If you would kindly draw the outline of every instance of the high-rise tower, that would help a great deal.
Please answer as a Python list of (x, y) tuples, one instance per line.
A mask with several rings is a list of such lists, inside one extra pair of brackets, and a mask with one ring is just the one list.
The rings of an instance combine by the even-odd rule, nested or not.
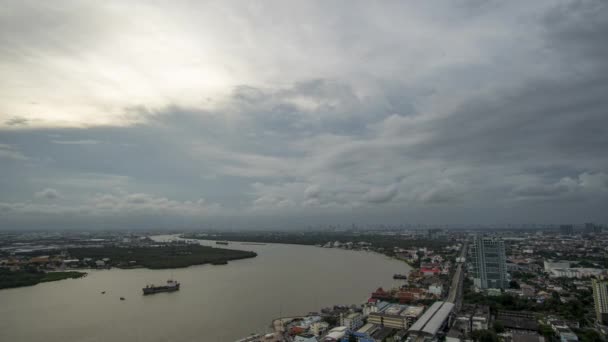
[(503, 289), (507, 287), (507, 274), (506, 259), (504, 241), (499, 238), (477, 237), (473, 245), (472, 252), (472, 259), (474, 280), (475, 286), (482, 289), (493, 288)]

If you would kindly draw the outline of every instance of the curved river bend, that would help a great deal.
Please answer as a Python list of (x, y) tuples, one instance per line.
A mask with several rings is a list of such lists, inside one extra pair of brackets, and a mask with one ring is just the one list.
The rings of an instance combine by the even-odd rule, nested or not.
[[(148, 342), (233, 341), (254, 332), (263, 333), (268, 331), (271, 320), (280, 316), (298, 315), (336, 304), (362, 303), (376, 287), (388, 287), (399, 284), (391, 278), (394, 273), (407, 273), (411, 269), (407, 264), (375, 253), (350, 251), (306, 246), (276, 244), (260, 245), (246, 245), (231, 243), (227, 248), (250, 250), (259, 253), (256, 258), (234, 261), (224, 266), (204, 265), (172, 270), (148, 270), (144, 269), (89, 271), (88, 277), (41, 284), (34, 286), (0, 291), (0, 341), (35, 341), (54, 342), (77, 341), (143, 341)], [(171, 275), (182, 284), (182, 289), (174, 293), (163, 293), (144, 297), (140, 289), (148, 283), (164, 283)], [(171, 239), (171, 236), (157, 236), (157, 240)], [(209, 241), (200, 241), (201, 244), (216, 245)], [(120, 301), (121, 295), (127, 299)]]

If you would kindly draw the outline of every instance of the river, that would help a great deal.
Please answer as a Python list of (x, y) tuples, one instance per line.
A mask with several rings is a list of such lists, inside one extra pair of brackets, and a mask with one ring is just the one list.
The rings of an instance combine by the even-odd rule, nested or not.
[[(407, 273), (411, 269), (407, 264), (375, 253), (284, 244), (246, 245), (231, 242), (228, 248), (256, 251), (258, 257), (235, 261), (223, 266), (204, 265), (172, 270), (132, 269), (90, 270), (88, 276), (80, 279), (71, 279), (0, 291), (0, 341), (35, 341), (54, 342), (77, 341), (115, 341), (176, 342), (207, 341), (230, 342), (252, 333), (264, 333), (270, 331), (271, 320), (280, 316), (298, 315), (336, 304), (362, 303), (376, 287), (390, 287), (399, 283), (391, 278), (394, 273)], [(171, 275), (182, 284), (181, 290), (174, 293), (163, 293), (143, 297), (140, 288), (149, 283), (164, 283)], [(157, 240), (171, 239), (171, 236), (156, 236)], [(200, 241), (201, 244), (216, 245), (209, 241)]]

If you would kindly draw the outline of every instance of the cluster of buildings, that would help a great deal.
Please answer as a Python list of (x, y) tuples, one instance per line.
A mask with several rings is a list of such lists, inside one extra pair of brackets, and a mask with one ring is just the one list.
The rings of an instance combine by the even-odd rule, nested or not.
[(561, 225), (557, 231), (497, 232), (481, 234), (476, 234), (470, 245), (467, 263), (470, 278), (473, 282), (474, 290), (480, 294), (490, 296), (498, 296), (509, 295), (527, 299), (529, 303), (543, 303), (549, 300), (563, 304), (584, 301), (593, 304), (582, 306), (587, 313), (581, 317), (568, 320), (548, 312), (517, 311), (513, 312), (499, 310), (490, 315), (485, 306), (466, 305), (456, 314), (455, 322), (447, 336), (448, 342), (471, 340), (475, 331), (492, 330), (493, 326), (486, 323), (493, 320), (506, 330), (497, 335), (504, 341), (523, 341), (528, 342), (541, 341), (545, 338), (539, 334), (539, 323), (551, 330), (554, 336), (562, 342), (579, 340), (578, 332), (592, 330), (605, 335), (608, 331), (608, 275), (606, 254), (608, 256), (608, 237), (599, 226), (587, 222), (584, 226)]
[[(33, 269), (48, 271), (83, 268), (92, 268), (103, 269), (111, 267), (111, 260), (107, 258), (97, 258), (85, 257), (78, 259), (69, 255), (68, 250), (82, 248), (99, 248), (107, 246), (126, 247), (149, 247), (160, 246), (157, 242), (153, 241), (145, 234), (139, 234), (120, 232), (39, 232), (37, 233), (17, 234), (5, 233), (0, 242), (0, 267), (14, 271)], [(136, 261), (130, 261), (118, 266), (128, 268), (137, 266)]]
[(320, 245), (320, 247), (327, 248), (341, 248), (345, 249), (366, 250), (370, 250), (372, 244), (368, 242), (360, 241), (362, 242), (350, 242), (330, 241), (322, 245)]
[(85, 258), (81, 259), (71, 258), (67, 255), (65, 251), (62, 251), (54, 255), (39, 255), (35, 256), (23, 255), (16, 255), (6, 256), (0, 259), (0, 268), (5, 268), (14, 271), (18, 271), (24, 269), (34, 268), (38, 270), (50, 271), (59, 270), (63, 270), (71, 268), (94, 268), (101, 269), (110, 268), (110, 258), (104, 258), (99, 259), (89, 258)]
[[(291, 319), (284, 322), (278, 330), (282, 333), (283, 340), (297, 342), (320, 342), (349, 341), (353, 339), (360, 342), (376, 342), (385, 341), (388, 336), (397, 341), (405, 341), (408, 336), (433, 336), (447, 324), (449, 315), (455, 304), (439, 301), (435, 302), (429, 307), (421, 305), (407, 305), (382, 301), (371, 300), (360, 306), (342, 307), (335, 326), (331, 326), (324, 317), (313, 315)], [(263, 335), (258, 335), (258, 339), (252, 341), (265, 341)]]

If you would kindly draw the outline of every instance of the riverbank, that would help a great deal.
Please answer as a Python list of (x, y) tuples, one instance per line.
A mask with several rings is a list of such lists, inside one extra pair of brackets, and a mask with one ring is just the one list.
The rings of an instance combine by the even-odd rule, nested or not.
[[(427, 240), (401, 240), (392, 238), (373, 236), (363, 236), (341, 233), (318, 233), (305, 236), (299, 233), (262, 233), (254, 232), (246, 233), (226, 233), (210, 234), (192, 233), (182, 234), (177, 237), (183, 239), (238, 242), (242, 245), (263, 245), (267, 243), (301, 245), (321, 247), (332, 241), (351, 241), (354, 245), (346, 249), (367, 251), (377, 253), (405, 263), (413, 269), (418, 269), (419, 264), (398, 257), (394, 252), (394, 247), (405, 248), (416, 246), (425, 246), (430, 245), (436, 247), (446, 247), (447, 241)], [(346, 248), (347, 244), (342, 244), (339, 248)]]
[(69, 271), (71, 272), (52, 272), (30, 271), (22, 270), (12, 271), (5, 269), (0, 269), (0, 289), (14, 288), (28, 286), (32, 286), (40, 283), (56, 281), (67, 279), (74, 279), (83, 277), (88, 274), (84, 272)]
[(220, 248), (216, 248), (193, 244), (189, 245), (171, 245), (155, 247), (137, 247), (125, 248), (121, 247), (81, 248), (68, 249), (70, 257), (82, 260), (86, 259), (95, 260), (107, 260), (103, 266), (123, 268), (128, 268), (141, 267), (151, 269), (181, 268), (195, 265), (210, 264), (225, 264), (229, 261), (257, 257), (256, 252)]
[[(87, 340), (94, 336), (97, 340), (124, 342), (140, 340), (155, 342), (163, 341), (188, 342), (203, 338), (208, 341), (233, 342), (253, 332), (271, 331), (269, 326), (274, 318), (302, 315), (329, 305), (358, 303), (369, 296), (370, 291), (379, 287), (390, 288), (401, 283), (392, 279), (393, 274), (407, 272), (407, 265), (373, 253), (363, 253), (336, 249), (274, 244), (243, 246), (232, 244), (226, 247), (257, 252), (257, 257), (230, 262), (225, 266), (202, 265), (168, 270), (132, 269), (82, 270), (89, 273), (86, 277), (72, 281), (55, 282), (4, 291), (0, 291), (0, 316), (9, 318), (0, 320), (0, 330), (4, 339), (15, 341), (43, 341), (54, 342)], [(142, 296), (142, 287), (149, 283), (160, 284), (171, 278), (180, 281), (180, 291), (149, 296)], [(161, 245), (176, 240), (176, 236), (152, 237), (155, 243)], [(215, 247), (215, 242), (203, 242)], [(34, 325), (27, 322), (42, 322)], [(56, 314), (61, 307), (61, 315)], [(127, 300), (120, 301), (121, 296)]]

